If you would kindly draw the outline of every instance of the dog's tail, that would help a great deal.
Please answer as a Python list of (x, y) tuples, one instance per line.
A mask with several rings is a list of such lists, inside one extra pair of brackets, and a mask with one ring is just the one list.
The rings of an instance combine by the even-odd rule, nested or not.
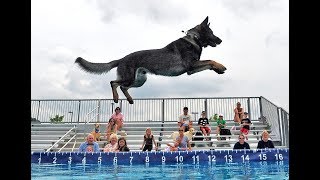
[(89, 62), (84, 59), (80, 57), (78, 57), (75, 61), (80, 67), (82, 69), (90, 73), (99, 74), (106, 73), (110, 71), (112, 69), (118, 66), (119, 64), (119, 60), (115, 60), (108, 63), (93, 63)]

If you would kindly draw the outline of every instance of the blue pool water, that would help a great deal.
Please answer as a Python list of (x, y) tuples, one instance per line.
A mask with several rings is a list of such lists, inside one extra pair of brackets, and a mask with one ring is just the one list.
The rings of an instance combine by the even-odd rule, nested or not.
[(229, 163), (205, 163), (185, 164), (181, 163), (171, 164), (149, 164), (127, 165), (117, 165), (95, 164), (45, 164), (31, 163), (31, 175), (32, 179), (44, 179), (48, 180), (59, 179), (105, 179), (109, 178), (116, 179), (171, 179), (245, 179), (289, 179), (289, 167), (288, 162), (284, 161), (269, 162), (265, 161), (259, 162)]
[(108, 179), (106, 178), (118, 179), (210, 179), (289, 179), (289, 149), (285, 148), (283, 149), (270, 149), (248, 150), (211, 150), (189, 151), (163, 152), (142, 152), (138, 151), (134, 152), (104, 153), (105, 152), (92, 153), (70, 152), (32, 152), (31, 161), (31, 175), (32, 179)]

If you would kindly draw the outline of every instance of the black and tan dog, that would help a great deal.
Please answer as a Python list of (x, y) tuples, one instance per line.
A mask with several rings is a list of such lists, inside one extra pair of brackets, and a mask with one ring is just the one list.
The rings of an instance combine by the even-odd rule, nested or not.
[(101, 124), (98, 123), (94, 124), (94, 129), (91, 133), (94, 137), (94, 141), (100, 141), (101, 140), (100, 125)]
[(117, 79), (110, 82), (112, 89), (114, 102), (118, 103), (119, 96), (117, 92), (117, 87), (120, 86), (120, 88), (126, 97), (130, 104), (133, 104), (133, 100), (127, 90), (132, 87), (141, 87), (146, 82), (147, 78), (146, 74), (149, 73), (157, 75), (170, 76), (178, 76), (185, 73), (189, 75), (205, 70), (213, 70), (219, 74), (223, 74), (226, 69), (223, 65), (215, 61), (209, 60), (200, 60), (203, 47), (211, 46), (214, 47), (223, 41), (212, 33), (209, 25), (207, 16), (202, 23), (187, 31), (186, 36), (178, 39), (170, 43), (166, 46), (160, 49), (145, 50), (134, 52), (118, 60), (114, 60), (108, 63), (91, 63), (80, 57), (77, 58), (75, 62), (84, 70), (91, 73), (99, 74), (106, 73), (117, 66)]

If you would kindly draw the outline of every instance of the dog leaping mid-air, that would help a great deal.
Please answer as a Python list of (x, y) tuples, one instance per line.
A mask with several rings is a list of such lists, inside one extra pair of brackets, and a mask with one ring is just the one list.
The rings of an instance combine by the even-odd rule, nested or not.
[(205, 70), (213, 70), (219, 74), (223, 74), (226, 69), (222, 64), (212, 60), (200, 60), (203, 47), (211, 46), (214, 47), (222, 42), (222, 40), (214, 35), (209, 25), (207, 16), (202, 23), (188, 30), (185, 36), (174, 41), (162, 48), (138, 51), (132, 53), (120, 59), (111, 61), (107, 63), (91, 63), (80, 57), (77, 58), (75, 62), (84, 70), (90, 73), (100, 74), (109, 72), (113, 68), (117, 67), (117, 79), (110, 82), (112, 90), (114, 103), (118, 103), (119, 96), (117, 92), (117, 87), (120, 86), (120, 88), (126, 97), (130, 104), (133, 104), (133, 98), (128, 94), (128, 89), (134, 87), (141, 87), (146, 82), (147, 78), (146, 74), (149, 73), (157, 75), (170, 76), (178, 76), (185, 73), (189, 75)]

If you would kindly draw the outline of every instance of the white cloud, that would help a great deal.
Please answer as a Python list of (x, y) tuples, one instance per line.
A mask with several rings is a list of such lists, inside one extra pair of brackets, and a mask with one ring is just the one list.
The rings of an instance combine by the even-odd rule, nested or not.
[[(247, 0), (232, 1), (228, 0), (206, 0), (199, 2), (184, 0), (173, 1), (167, 0), (148, 1), (144, 0), (133, 1), (99, 0), (94, 1), (76, 0), (65, 1), (61, 0), (33, 0), (31, 5), (32, 11), (31, 28), (32, 84), (31, 98), (113, 98), (109, 82), (116, 79), (116, 68), (104, 75), (92, 75), (80, 70), (74, 63), (75, 59), (80, 56), (92, 62), (107, 62), (121, 58), (128, 54), (139, 50), (161, 48), (184, 35), (180, 30), (188, 30), (201, 22), (205, 17), (209, 15), (210, 26), (215, 34), (222, 39), (222, 43), (215, 48), (209, 47), (203, 49), (201, 59), (212, 59), (224, 64), (227, 68), (225, 74), (220, 75), (208, 70), (189, 76), (185, 74), (177, 77), (168, 77), (148, 75), (148, 80), (142, 87), (129, 89), (129, 93), (135, 98), (160, 97), (211, 97), (262, 96), (289, 111), (289, 44), (288, 31), (289, 25), (288, 0), (267, 0), (263, 1)], [(120, 98), (124, 98), (123, 94), (119, 91)], [(187, 86), (191, 88), (183, 88)]]

